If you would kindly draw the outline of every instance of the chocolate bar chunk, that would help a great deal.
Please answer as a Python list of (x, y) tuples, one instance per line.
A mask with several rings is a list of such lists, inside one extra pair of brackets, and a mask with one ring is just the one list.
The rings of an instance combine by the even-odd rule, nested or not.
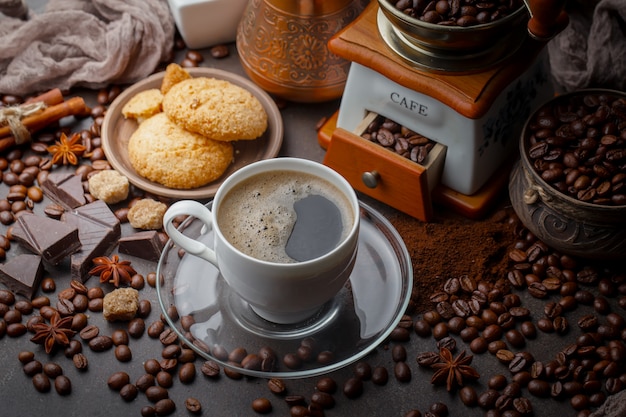
[(130, 236), (124, 237), (119, 240), (119, 245), (118, 252), (134, 256), (151, 261), (155, 262), (159, 260), (163, 248), (163, 244), (156, 230), (138, 232)]
[(11, 290), (15, 293), (31, 299), (37, 290), (43, 276), (44, 269), (41, 256), (33, 254), (20, 254), (9, 260), (0, 267), (0, 282), (2, 282)]
[(91, 267), (91, 261), (96, 257), (108, 255), (116, 245), (121, 234), (121, 229), (119, 220), (110, 209), (107, 204), (100, 200), (97, 200), (93, 202), (64, 213), (61, 220), (70, 225), (77, 227), (80, 241), (82, 245), (80, 251), (72, 254), (70, 259), (71, 267), (71, 274), (72, 278), (85, 282), (89, 277), (88, 271)]
[(45, 194), (52, 200), (66, 209), (72, 209), (86, 204), (86, 201), (82, 184), (81, 177), (70, 173), (50, 173), (46, 179), (42, 184), (41, 187)]
[(33, 253), (41, 255), (44, 261), (56, 266), (63, 258), (79, 250), (81, 246), (77, 227), (57, 220), (28, 213), (25, 213), (19, 216), (13, 227), (12, 235), (22, 246)]

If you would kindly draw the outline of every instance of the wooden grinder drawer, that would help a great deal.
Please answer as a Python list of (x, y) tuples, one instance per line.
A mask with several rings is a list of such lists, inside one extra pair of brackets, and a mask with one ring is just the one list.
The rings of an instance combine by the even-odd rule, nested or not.
[(334, 130), (323, 162), (343, 175), (355, 189), (414, 217), (427, 222), (433, 217), (433, 211), (431, 194), (434, 187), (438, 184), (445, 160), (446, 147), (438, 143), (431, 149), (424, 164), (420, 165), (360, 136), (377, 114), (371, 111), (353, 133), (339, 127)]

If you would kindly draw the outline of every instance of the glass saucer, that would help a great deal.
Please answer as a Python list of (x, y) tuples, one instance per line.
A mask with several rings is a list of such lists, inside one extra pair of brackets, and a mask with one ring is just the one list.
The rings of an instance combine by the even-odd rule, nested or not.
[[(348, 282), (341, 291), (312, 317), (300, 323), (284, 325), (266, 321), (255, 314), (246, 302), (230, 289), (213, 265), (192, 255), (186, 254), (179, 256), (178, 248), (170, 241), (163, 252), (157, 268), (157, 292), (160, 306), (168, 323), (176, 332), (182, 341), (207, 360), (214, 360), (223, 366), (246, 375), (260, 377), (298, 378), (321, 375), (353, 363), (362, 358), (384, 341), (400, 320), (408, 304), (412, 289), (413, 273), (410, 257), (402, 239), (395, 229), (381, 214), (361, 202), (361, 221), (358, 253), (354, 269)], [(180, 226), (184, 234), (212, 246), (213, 238), (212, 232), (205, 232), (200, 221), (190, 218)], [(242, 347), (252, 360), (243, 364), (229, 360), (228, 352), (242, 352)], [(175, 305), (179, 318), (168, 316), (168, 308)]]

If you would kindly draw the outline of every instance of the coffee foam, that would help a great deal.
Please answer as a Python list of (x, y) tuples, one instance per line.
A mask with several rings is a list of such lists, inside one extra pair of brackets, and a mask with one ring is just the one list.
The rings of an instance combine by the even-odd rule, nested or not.
[(254, 258), (277, 263), (291, 263), (296, 262), (286, 254), (285, 248), (290, 235), (296, 221), (295, 202), (309, 195), (315, 194), (320, 195), (335, 203), (340, 210), (344, 227), (344, 232), (341, 238), (342, 242), (349, 232), (354, 221), (349, 201), (336, 187), (327, 181), (311, 174), (287, 171), (276, 171), (257, 175), (245, 180), (231, 189), (221, 201), (217, 220), (221, 232), (230, 243), (242, 252)]

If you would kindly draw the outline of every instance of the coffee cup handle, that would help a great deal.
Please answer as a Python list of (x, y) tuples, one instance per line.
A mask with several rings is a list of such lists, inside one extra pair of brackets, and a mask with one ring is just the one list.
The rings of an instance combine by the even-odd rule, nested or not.
[(202, 243), (185, 235), (176, 228), (172, 221), (178, 216), (184, 216), (189, 215), (198, 219), (206, 226), (208, 230), (212, 230), (213, 220), (211, 211), (205, 206), (197, 201), (189, 200), (183, 200), (172, 204), (165, 213), (163, 219), (163, 224), (166, 232), (171, 239), (188, 253), (192, 254), (206, 260), (218, 268), (217, 259), (214, 250), (209, 248)]

